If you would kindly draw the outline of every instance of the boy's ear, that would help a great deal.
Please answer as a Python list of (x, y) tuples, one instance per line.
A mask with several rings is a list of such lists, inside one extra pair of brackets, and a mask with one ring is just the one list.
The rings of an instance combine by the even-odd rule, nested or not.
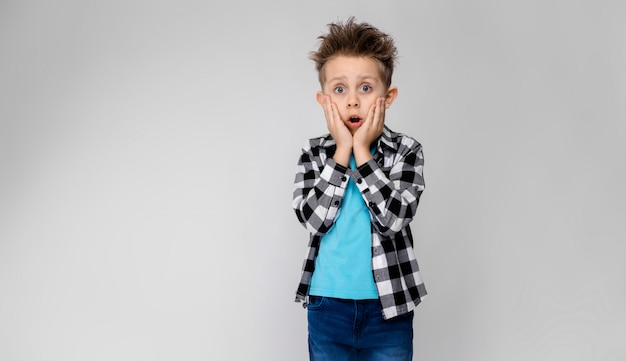
[(322, 91), (318, 91), (316, 94), (316, 99), (319, 104), (323, 107), (322, 99), (323, 97), (323, 93)]
[(390, 86), (388, 90), (387, 91), (385, 98), (385, 108), (389, 108), (394, 101), (398, 95), (398, 88), (394, 86)]

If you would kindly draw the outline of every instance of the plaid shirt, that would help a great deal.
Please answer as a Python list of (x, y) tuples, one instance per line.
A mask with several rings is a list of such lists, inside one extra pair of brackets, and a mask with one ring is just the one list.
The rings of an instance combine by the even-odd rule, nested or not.
[(347, 168), (335, 162), (332, 158), (337, 145), (330, 135), (310, 139), (304, 147), (298, 162), (293, 195), (293, 207), (298, 219), (311, 234), (301, 279), (296, 295), (297, 302), (306, 300), (322, 236), (334, 225), (350, 176), (354, 179), (370, 212), (372, 237), (372, 268), (384, 320), (412, 311), (426, 294), (413, 249), (413, 242), (409, 224), (415, 215), (420, 196), (424, 189), (422, 146), (413, 138), (392, 131), (385, 126), (377, 144), (373, 159), (353, 170)]

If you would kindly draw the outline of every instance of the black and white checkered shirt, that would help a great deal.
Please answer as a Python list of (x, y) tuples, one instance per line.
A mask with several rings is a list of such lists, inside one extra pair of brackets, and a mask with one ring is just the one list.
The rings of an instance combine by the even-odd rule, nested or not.
[(350, 176), (354, 179), (369, 210), (372, 228), (372, 268), (384, 319), (388, 319), (412, 311), (426, 294), (425, 288), (414, 253), (412, 236), (409, 225), (416, 212), (420, 196), (424, 189), (423, 168), (424, 160), (421, 144), (411, 137), (391, 131), (386, 125), (377, 143), (373, 159), (353, 170), (347, 168), (335, 162), (332, 158), (337, 145), (330, 135), (310, 139), (303, 148), (298, 162), (293, 195), (293, 206), (298, 219), (311, 234), (301, 279), (296, 295), (296, 301), (306, 301), (322, 235), (329, 231), (335, 222)]

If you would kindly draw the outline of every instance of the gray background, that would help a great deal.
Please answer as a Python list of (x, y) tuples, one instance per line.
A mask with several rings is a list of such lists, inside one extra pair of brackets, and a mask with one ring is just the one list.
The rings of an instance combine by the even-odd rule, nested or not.
[(308, 236), (290, 209), (292, 182), (299, 150), (306, 138), (326, 132), (322, 113), (313, 96), (318, 88), (313, 64), (306, 58), (329, 22), (355, 15), (394, 35), (401, 54), (394, 81), (401, 93), (386, 117), (391, 128), (414, 136), (425, 145), (427, 187), (414, 226), (417, 256), (430, 294), (415, 313), (415, 360), (626, 360), (626, 241), (626, 153), (623, 148), (626, 141), (626, 4), (620, 1), (271, 1), (208, 2), (188, 1), (3, 1), (0, 11), (0, 360), (306, 360), (306, 311), (292, 301)]

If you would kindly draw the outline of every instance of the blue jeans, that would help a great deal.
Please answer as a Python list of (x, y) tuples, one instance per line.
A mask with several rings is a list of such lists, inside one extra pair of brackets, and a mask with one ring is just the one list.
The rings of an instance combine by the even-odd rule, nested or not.
[(341, 361), (348, 360), (371, 361), (411, 361), (413, 352), (413, 312), (387, 320), (383, 319), (379, 300), (349, 300), (315, 296), (310, 296), (308, 306), (308, 331), (309, 355), (311, 361)]

